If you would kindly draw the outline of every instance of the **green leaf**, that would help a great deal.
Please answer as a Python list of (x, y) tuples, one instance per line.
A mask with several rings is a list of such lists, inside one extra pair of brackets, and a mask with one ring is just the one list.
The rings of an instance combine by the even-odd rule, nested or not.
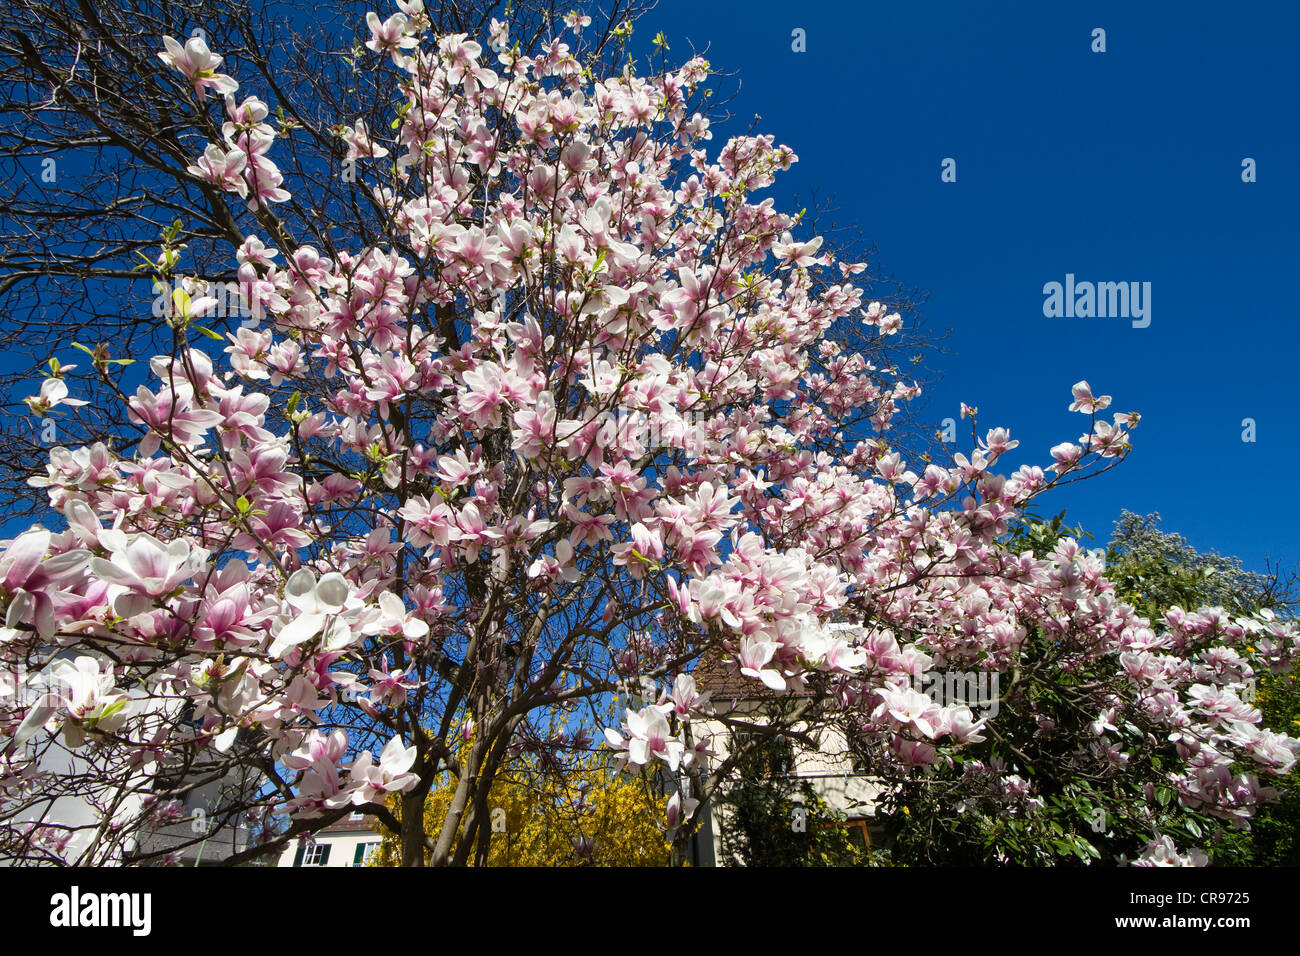
[(96, 720), (105, 720), (124, 709), (127, 703), (127, 699), (122, 699), (116, 701), (104, 708), (102, 712), (96, 717)]

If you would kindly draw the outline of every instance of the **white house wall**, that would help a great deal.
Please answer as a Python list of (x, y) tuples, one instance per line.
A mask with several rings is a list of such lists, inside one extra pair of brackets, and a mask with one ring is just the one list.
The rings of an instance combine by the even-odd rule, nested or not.
[[(819, 797), (833, 810), (847, 817), (860, 819), (874, 815), (876, 801), (882, 788), (869, 776), (855, 771), (844, 734), (836, 729), (824, 728), (819, 732), (817, 749), (811, 749), (796, 737), (791, 737), (794, 753), (793, 776), (807, 781)], [(692, 731), (695, 740), (710, 734), (713, 738), (711, 748), (716, 755), (710, 762), (710, 772), (725, 761), (731, 752), (731, 730), (722, 722), (706, 720), (693, 720)], [(722, 853), (721, 838), (727, 826), (726, 811), (718, 807), (715, 800), (710, 802), (713, 825), (714, 855), (721, 865), (727, 865)], [(743, 714), (743, 718), (757, 724), (763, 723), (758, 713)], [(806, 728), (796, 724), (794, 729), (796, 733)], [(737, 709), (736, 716), (741, 717), (743, 712)], [(724, 782), (720, 790), (729, 785)]]
[[(357, 846), (361, 844), (371, 844), (377, 847), (381, 839), (380, 835), (372, 831), (364, 832), (342, 832), (336, 833), (326, 832), (318, 834), (316, 843), (323, 845), (328, 844), (331, 848), (329, 858), (324, 866), (331, 868), (352, 867), (354, 863)], [(281, 867), (293, 867), (299, 846), (298, 841), (292, 841), (282, 853), (277, 865)]]

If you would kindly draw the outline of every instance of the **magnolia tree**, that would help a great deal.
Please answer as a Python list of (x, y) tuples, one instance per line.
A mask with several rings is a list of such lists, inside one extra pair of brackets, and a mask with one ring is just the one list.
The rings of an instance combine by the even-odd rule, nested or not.
[[(248, 322), (216, 346), (204, 338), (214, 296), (180, 274), (181, 251), (168, 239), (154, 269), (170, 297), (174, 347), (137, 380), (105, 346), (90, 350), (90, 367), (124, 404), (137, 431), (112, 447), (56, 448), (39, 479), (64, 530), (35, 527), (6, 543), (0, 562), (0, 655), (26, 681), (0, 702), (0, 845), (7, 856), (51, 862), (167, 861), (147, 834), (188, 811), (171, 799), (183, 786), (241, 778), (206, 815), (219, 828), (274, 816), (287, 822), (268, 840), (223, 854), (228, 863), (255, 858), (361, 807), (394, 832), (404, 865), (468, 863), (487, 853), (491, 782), (531, 718), (624, 692), (645, 697), (605, 739), (629, 772), (659, 769), (671, 792), (663, 825), (682, 843), (719, 778), (690, 722), (713, 711), (689, 673), (706, 652), (786, 702), (791, 727), (836, 720), (902, 772), (917, 774), (996, 725), (964, 704), (936, 705), (913, 682), (944, 666), (1012, 672), (1031, 627), (1111, 668), (1179, 754), (1171, 779), (1183, 799), (1223, 815), (1247, 812), (1261, 789), (1236, 763), (1274, 774), (1290, 768), (1300, 742), (1265, 730), (1240, 692), (1256, 668), (1286, 668), (1298, 650), (1290, 623), (1205, 612), (1149, 622), (1112, 597), (1100, 562), (1066, 539), (1045, 559), (1000, 546), (1011, 519), (1049, 487), (1105, 471), (1126, 454), (1136, 415), (1100, 416), (1111, 400), (1078, 382), (1070, 408), (1087, 416), (1087, 434), (1051, 449), (1051, 462), (998, 475), (995, 462), (1018, 444), (997, 427), (948, 465), (906, 461), (887, 439), (894, 416), (919, 388), (870, 356), (902, 322), (853, 283), (864, 264), (838, 262), (769, 199), (754, 199), (796, 156), (766, 136), (739, 136), (711, 149), (700, 57), (654, 75), (593, 79), (569, 50), (585, 19), (575, 14), (551, 43), (526, 52), (493, 20), (488, 51), (466, 35), (430, 36), (418, 0), (385, 18), (371, 13), (367, 46), (396, 78), (390, 131), (340, 118), (346, 165), (386, 215), (387, 235), (367, 244), (337, 234), (329, 251), (298, 243), (274, 211), (294, 189), (263, 101), (245, 97), (201, 39), (162, 39), (159, 55), (225, 116), (220, 136), (193, 158), (192, 176), (246, 201), (259, 227), (235, 252)], [(77, 413), (74, 368), (57, 364), (31, 405), (38, 414)], [(1110, 701), (1085, 699), (1097, 732), (1081, 745), (1121, 760)], [(430, 788), (449, 773), (455, 782), (440, 823), (426, 836), (423, 811)], [(1152, 833), (1151, 860), (1183, 861), (1182, 851)], [(70, 800), (93, 809), (85, 823), (67, 823)]]

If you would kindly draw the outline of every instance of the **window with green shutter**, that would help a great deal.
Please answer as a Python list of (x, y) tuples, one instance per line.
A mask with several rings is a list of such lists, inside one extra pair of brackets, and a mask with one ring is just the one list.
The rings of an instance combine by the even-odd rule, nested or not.
[(332, 847), (328, 844), (318, 843), (307, 849), (305, 856), (302, 862), (302, 866), (323, 866), (327, 865)]
[(379, 846), (379, 842), (375, 841), (371, 841), (358, 844), (355, 850), (353, 864), (355, 866), (364, 866), (367, 862), (373, 853)]

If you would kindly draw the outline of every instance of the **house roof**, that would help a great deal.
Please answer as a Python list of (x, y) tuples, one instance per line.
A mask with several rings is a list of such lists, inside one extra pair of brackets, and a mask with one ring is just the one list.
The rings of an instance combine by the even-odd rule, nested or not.
[(738, 664), (723, 662), (728, 655), (716, 644), (704, 652), (692, 673), (700, 693), (709, 692), (715, 700), (728, 698), (745, 699), (774, 694), (759, 682), (749, 680), (740, 674)]
[(364, 815), (361, 820), (351, 820), (351, 812), (338, 820), (315, 832), (319, 834), (324, 833), (334, 834), (350, 832), (363, 833), (375, 832), (377, 828), (377, 822), (373, 816), (368, 814)]
[(714, 703), (730, 700), (743, 701), (773, 701), (808, 695), (811, 691), (774, 691), (759, 681), (741, 675), (739, 666), (734, 654), (724, 651), (720, 645), (713, 645), (702, 654), (692, 675), (700, 692), (709, 692)]

